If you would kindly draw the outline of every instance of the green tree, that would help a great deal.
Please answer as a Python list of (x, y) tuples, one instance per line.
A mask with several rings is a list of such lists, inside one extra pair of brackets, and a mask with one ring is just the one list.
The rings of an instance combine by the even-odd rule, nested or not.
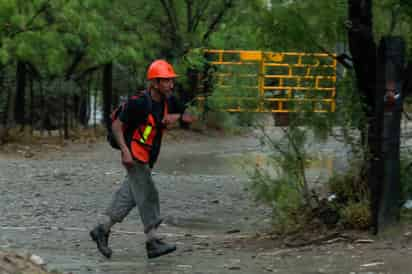
[[(73, 80), (80, 86), (89, 73), (93, 73), (106, 64), (114, 62), (131, 67), (142, 62), (144, 49), (142, 45), (145, 41), (137, 30), (137, 26), (141, 25), (141, 19), (135, 17), (128, 1), (119, 1), (114, 4), (110, 1), (50, 1), (45, 0), (28, 2), (16, 1), (1, 1), (0, 6), (2, 10), (1, 19), (1, 29), (0, 60), (3, 66), (11, 66), (17, 61), (23, 64), (17, 67), (27, 69), (18, 71), (29, 71), (31, 76), (46, 84), (59, 77), (63, 81)], [(25, 105), (22, 101), (25, 91), (24, 84), (18, 84), (19, 97), (15, 104)], [(81, 94), (70, 94), (73, 91), (66, 91), (78, 102), (79, 95), (83, 101), (87, 98)]]
[[(319, 51), (334, 53), (337, 43), (343, 43), (351, 52), (351, 57), (344, 54), (334, 57), (350, 72), (346, 74), (347, 80), (340, 82), (338, 93), (339, 105), (337, 118), (342, 117), (348, 117), (357, 118), (350, 122), (340, 119), (324, 123), (323, 132), (330, 134), (333, 125), (345, 125), (352, 129), (354, 125), (362, 132), (361, 145), (365, 147), (363, 168), (358, 176), (366, 176), (370, 190), (374, 193), (373, 187), (380, 178), (376, 177), (383, 168), (378, 168), (372, 161), (377, 157), (382, 158), (381, 149), (383, 144), (376, 141), (378, 136), (383, 136), (378, 126), (384, 120), (378, 118), (376, 110), (376, 102), (380, 102), (383, 107), (383, 94), (379, 93), (380, 89), (377, 80), (382, 79), (376, 73), (378, 66), (378, 54), (376, 42), (388, 34), (400, 36), (410, 40), (410, 27), (411, 5), (409, 1), (349, 1), (337, 0), (335, 1), (271, 1), (271, 8), (262, 14), (262, 22), (258, 28), (259, 37), (263, 48), (271, 47), (276, 50)], [(404, 95), (409, 92), (409, 76), (412, 71), (409, 66), (404, 72), (402, 91)], [(351, 96), (339, 93), (343, 91), (351, 91), (352, 89), (356, 92)], [(357, 110), (359, 112), (344, 114), (345, 109), (351, 111)], [(352, 108), (356, 100), (361, 107)], [(306, 121), (305, 125), (310, 127), (310, 123)], [(410, 53), (411, 44), (408, 44)], [(370, 170), (366, 175), (365, 170)]]

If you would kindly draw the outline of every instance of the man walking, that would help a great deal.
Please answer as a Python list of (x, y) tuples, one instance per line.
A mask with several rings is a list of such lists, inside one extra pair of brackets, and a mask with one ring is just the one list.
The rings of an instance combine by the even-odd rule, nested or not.
[(113, 199), (102, 220), (90, 233), (91, 238), (96, 242), (98, 250), (107, 258), (111, 258), (112, 252), (108, 244), (111, 227), (116, 223), (120, 223), (136, 205), (138, 209), (144, 228), (144, 232), (147, 238), (146, 247), (148, 258), (153, 258), (167, 254), (176, 250), (176, 245), (166, 243), (157, 236), (156, 231), (162, 221), (160, 217), (159, 196), (151, 175), (151, 170), (157, 159), (160, 149), (163, 131), (168, 126), (180, 120), (189, 123), (195, 121), (194, 117), (183, 112), (172, 95), (176, 75), (172, 66), (164, 60), (156, 60), (149, 67), (147, 72), (148, 88), (139, 94), (128, 99), (118, 117), (112, 124), (113, 133), (120, 148), (122, 163), (127, 171), (127, 175), (120, 189), (114, 194)]

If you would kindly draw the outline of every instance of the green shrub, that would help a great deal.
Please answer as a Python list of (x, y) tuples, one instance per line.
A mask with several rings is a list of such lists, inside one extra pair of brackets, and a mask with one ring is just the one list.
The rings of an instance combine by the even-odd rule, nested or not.
[(362, 168), (363, 165), (361, 160), (351, 160), (350, 163), (350, 168), (344, 173), (338, 174), (336, 173), (329, 179), (328, 184), (330, 192), (336, 195), (336, 202), (343, 204), (350, 202), (350, 201), (357, 202), (365, 200), (369, 200), (369, 193), (366, 179), (366, 175), (362, 172), (367, 169)]
[(365, 163), (360, 159), (358, 158), (350, 161), (350, 168), (345, 173), (339, 174), (335, 174), (329, 179), (328, 184), (330, 192), (336, 196), (334, 203), (338, 211), (341, 218), (340, 222), (347, 228), (360, 229), (367, 229), (371, 226), (370, 197), (369, 190), (367, 184), (365, 170), (366, 172)]
[(341, 208), (340, 213), (341, 218), (342, 216), (342, 222), (347, 228), (360, 229), (368, 229), (371, 224), (371, 215), (369, 203), (368, 201), (361, 201), (359, 202), (349, 202), (345, 207)]
[(401, 154), (400, 163), (400, 171), (401, 193), (401, 197), (403, 201), (405, 201), (409, 199), (412, 199), (412, 158), (409, 156), (410, 154), (409, 150)]
[(303, 208), (303, 199), (298, 187), (299, 184), (293, 178), (286, 176), (275, 177), (271, 175), (260, 166), (257, 165), (253, 173), (250, 177), (252, 182), (251, 189), (256, 200), (264, 203), (271, 207), (272, 211), (272, 221), (277, 232), (283, 233), (292, 229), (294, 230), (303, 225), (305, 214), (299, 210)]

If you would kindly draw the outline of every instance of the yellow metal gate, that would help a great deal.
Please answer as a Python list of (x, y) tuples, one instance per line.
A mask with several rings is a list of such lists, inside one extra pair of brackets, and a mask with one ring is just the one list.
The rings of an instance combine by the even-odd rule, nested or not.
[[(231, 50), (205, 50), (206, 57), (216, 69), (215, 76), (219, 96), (229, 102), (223, 109), (230, 112), (272, 112), (281, 113), (299, 111), (334, 112), (336, 108), (335, 98), (336, 94), (336, 60), (328, 55), (321, 53), (274, 52)], [(198, 100), (202, 102), (206, 99), (199, 95)]]

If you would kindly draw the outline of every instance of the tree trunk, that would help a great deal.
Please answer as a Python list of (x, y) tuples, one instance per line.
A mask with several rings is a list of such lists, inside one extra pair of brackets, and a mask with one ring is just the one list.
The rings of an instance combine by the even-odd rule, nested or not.
[(24, 62), (20, 61), (17, 62), (16, 75), (16, 95), (15, 106), (14, 110), (15, 120), (17, 124), (24, 125), (25, 123), (25, 102), (26, 96), (25, 98), (26, 78), (26, 70)]
[(382, 123), (383, 117), (378, 117), (384, 112), (379, 109), (380, 101), (383, 101), (383, 97), (376, 93), (377, 53), (376, 46), (373, 36), (372, 13), (372, 0), (348, 0), (348, 5), (349, 9), (348, 13), (350, 25), (348, 31), (349, 48), (351, 53), (356, 77), (358, 89), (361, 94), (363, 108), (367, 121), (367, 127), (360, 127), (362, 143), (367, 146), (366, 161), (369, 161), (366, 175), (371, 197), (370, 203), (372, 218), (371, 222), (375, 233), (377, 233), (378, 223), (378, 216), (380, 193), (380, 180), (383, 176), (381, 164), (381, 151)]
[(63, 121), (64, 135), (64, 139), (69, 139), (69, 121), (68, 112), (67, 99), (67, 95), (63, 95)]
[(14, 88), (10, 86), (7, 86), (7, 92), (8, 90), (7, 99), (7, 106), (6, 116), (5, 118), (6, 120), (5, 125), (6, 123), (6, 128), (9, 128), (15, 126), (15, 116), (16, 96), (16, 92), (14, 92)]
[(7, 107), (5, 97), (6, 99), (6, 95), (5, 93), (6, 89), (5, 84), (5, 69), (4, 67), (0, 65), (0, 108), (0, 127), (5, 124), (6, 109)]
[(97, 127), (97, 100), (98, 94), (97, 89), (94, 89), (93, 100), (93, 121), (94, 129), (98, 128)]
[(110, 115), (112, 107), (112, 85), (113, 67), (112, 63), (111, 63), (104, 65), (103, 74), (103, 114), (104, 124), (107, 126), (110, 122)]
[(79, 108), (78, 119), (82, 126), (87, 127), (88, 125), (88, 121), (90, 117), (90, 100), (89, 102), (90, 95), (90, 91), (85, 89), (80, 97), (80, 103)]
[(34, 125), (34, 106), (35, 108), (34, 99), (34, 81), (33, 77), (30, 77), (30, 107), (29, 112), (30, 116), (29, 121), (32, 135), (33, 135)]
[(39, 80), (39, 84), (40, 100), (40, 116), (41, 118), (40, 133), (42, 137), (44, 132), (45, 126), (45, 124), (47, 113), (45, 101), (44, 89), (43, 88), (43, 82), (40, 78)]
[[(363, 99), (364, 110), (367, 120), (366, 131), (361, 129), (362, 141), (366, 141), (368, 166), (367, 173), (367, 179), (370, 192), (370, 203), (372, 218), (372, 226), (374, 234), (389, 225), (399, 221), (400, 209), (399, 205), (400, 199), (400, 127), (402, 108), (402, 99), (401, 95), (404, 60), (405, 44), (399, 37), (386, 37), (381, 41), (378, 52), (373, 38), (372, 23), (372, 0), (348, 0), (349, 6), (349, 18), (350, 24), (348, 33), (349, 37), (349, 44), (356, 76), (357, 85)], [(395, 90), (399, 95), (391, 107), (384, 101), (389, 89)]]
[(80, 113), (81, 97), (82, 95), (73, 94), (72, 97), (72, 102), (73, 106), (72, 109), (71, 122), (71, 126), (72, 128), (76, 128), (77, 126), (77, 122), (80, 121)]
[(85, 127), (88, 127), (90, 118), (91, 118), (91, 107), (92, 109), (91, 102), (91, 95), (92, 97), (91, 91), (92, 77), (91, 75), (87, 77), (83, 92), (82, 92), (80, 105), (79, 114), (79, 120), (81, 124)]

